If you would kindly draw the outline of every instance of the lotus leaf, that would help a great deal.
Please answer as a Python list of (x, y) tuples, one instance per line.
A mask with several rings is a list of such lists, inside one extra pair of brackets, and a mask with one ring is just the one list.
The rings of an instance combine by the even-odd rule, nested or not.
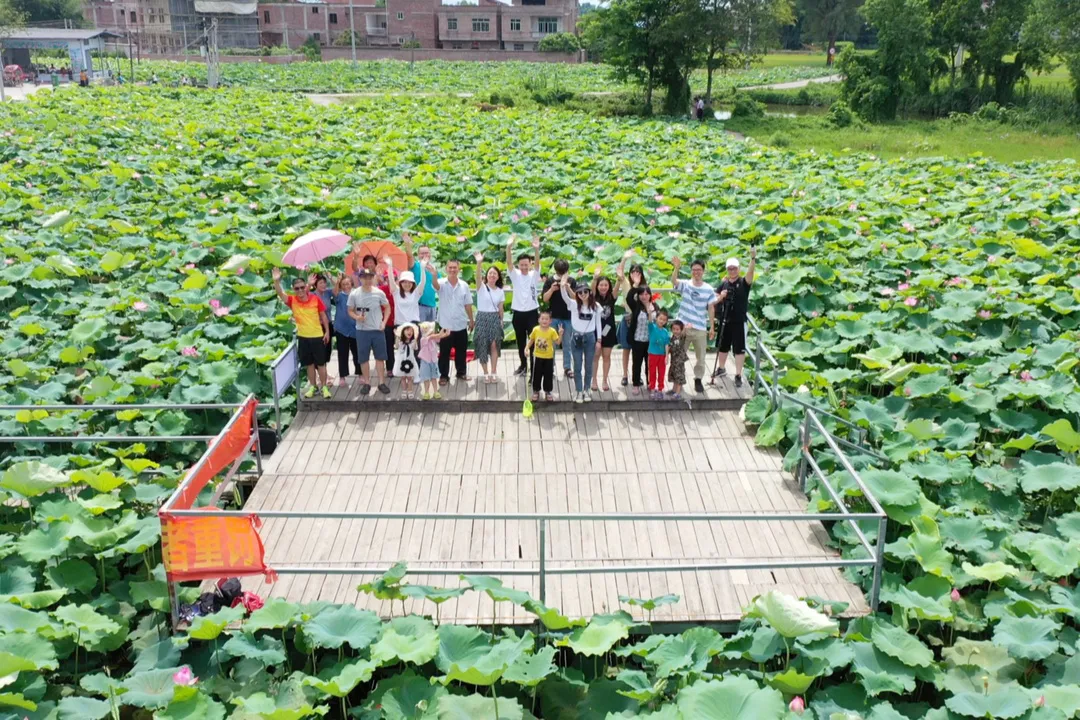
[(677, 697), (677, 706), (683, 717), (707, 720), (757, 720), (761, 718), (781, 717), (785, 711), (785, 704), (779, 692), (770, 688), (761, 688), (751, 679), (732, 675), (721, 680), (698, 681), (681, 690)]
[(749, 616), (762, 618), (776, 631), (789, 639), (817, 633), (835, 633), (838, 628), (837, 623), (822, 613), (812, 608), (803, 601), (776, 591), (770, 591), (755, 598), (748, 611)]
[(319, 613), (303, 624), (304, 632), (315, 646), (335, 649), (347, 644), (355, 650), (361, 650), (369, 646), (379, 635), (382, 625), (377, 615), (368, 611), (362, 611), (352, 606), (341, 606)]
[(993, 641), (1006, 648), (1013, 657), (1032, 660), (1042, 660), (1058, 649), (1058, 642), (1055, 637), (1060, 625), (1047, 618), (1004, 616), (994, 630)]
[(439, 636), (434, 625), (424, 618), (410, 616), (402, 618), (396, 618), (382, 628), (382, 635), (371, 647), (371, 659), (382, 665), (391, 664), (397, 661), (422, 665), (433, 659), (439, 650), (440, 644)]

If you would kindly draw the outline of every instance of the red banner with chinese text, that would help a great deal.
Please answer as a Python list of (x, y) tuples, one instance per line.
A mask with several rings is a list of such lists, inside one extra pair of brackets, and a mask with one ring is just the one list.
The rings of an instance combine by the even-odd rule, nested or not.
[(251, 438), (257, 406), (257, 401), (252, 398), (242, 407), (240, 415), (220, 440), (208, 453), (206, 460), (198, 470), (185, 477), (185, 485), (170, 509), (191, 509), (198, 495), (212, 478), (225, 469), (243, 455)]
[(178, 517), (163, 515), (162, 520), (162, 547), (167, 579), (172, 582), (261, 574), (269, 574), (264, 559), (264, 547), (257, 530), (260, 523), (257, 517)]

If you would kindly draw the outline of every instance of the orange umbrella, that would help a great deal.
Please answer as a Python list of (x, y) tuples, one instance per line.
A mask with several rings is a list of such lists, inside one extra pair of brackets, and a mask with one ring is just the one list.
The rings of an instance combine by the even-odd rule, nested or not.
[(360, 269), (363, 258), (370, 255), (375, 257), (380, 267), (384, 264), (387, 257), (392, 259), (395, 270), (399, 272), (409, 270), (406, 253), (400, 248), (388, 241), (368, 241), (355, 245), (353, 251), (345, 258), (345, 267), (346, 273), (356, 273)]

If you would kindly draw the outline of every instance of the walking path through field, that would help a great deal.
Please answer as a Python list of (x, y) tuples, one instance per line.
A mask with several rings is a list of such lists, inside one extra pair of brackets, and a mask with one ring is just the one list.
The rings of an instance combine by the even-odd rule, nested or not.
[(13, 101), (20, 101), (24, 100), (30, 95), (42, 90), (51, 90), (51, 86), (43, 85), (34, 85), (31, 83), (16, 87), (5, 87), (4, 92), (6, 100)]
[(776, 83), (754, 86), (740, 87), (739, 90), (760, 90), (767, 89), (778, 90), (797, 89), (804, 88), (811, 84), (822, 83), (832, 83), (839, 82), (843, 79), (843, 75), (835, 74), (830, 76), (786, 82)]

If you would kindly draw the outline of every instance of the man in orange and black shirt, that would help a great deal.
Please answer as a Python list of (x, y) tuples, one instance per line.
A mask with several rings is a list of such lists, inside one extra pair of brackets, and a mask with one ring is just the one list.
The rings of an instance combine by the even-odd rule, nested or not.
[(326, 368), (327, 356), (325, 347), (329, 340), (329, 323), (325, 304), (318, 296), (310, 292), (305, 281), (299, 278), (293, 282), (294, 295), (285, 294), (281, 286), (281, 271), (275, 267), (272, 271), (274, 287), (278, 296), (292, 311), (297, 330), (299, 362), (302, 367), (306, 367), (309, 385), (303, 396), (307, 398), (313, 398), (317, 388), (321, 386), (322, 397), (331, 398)]

